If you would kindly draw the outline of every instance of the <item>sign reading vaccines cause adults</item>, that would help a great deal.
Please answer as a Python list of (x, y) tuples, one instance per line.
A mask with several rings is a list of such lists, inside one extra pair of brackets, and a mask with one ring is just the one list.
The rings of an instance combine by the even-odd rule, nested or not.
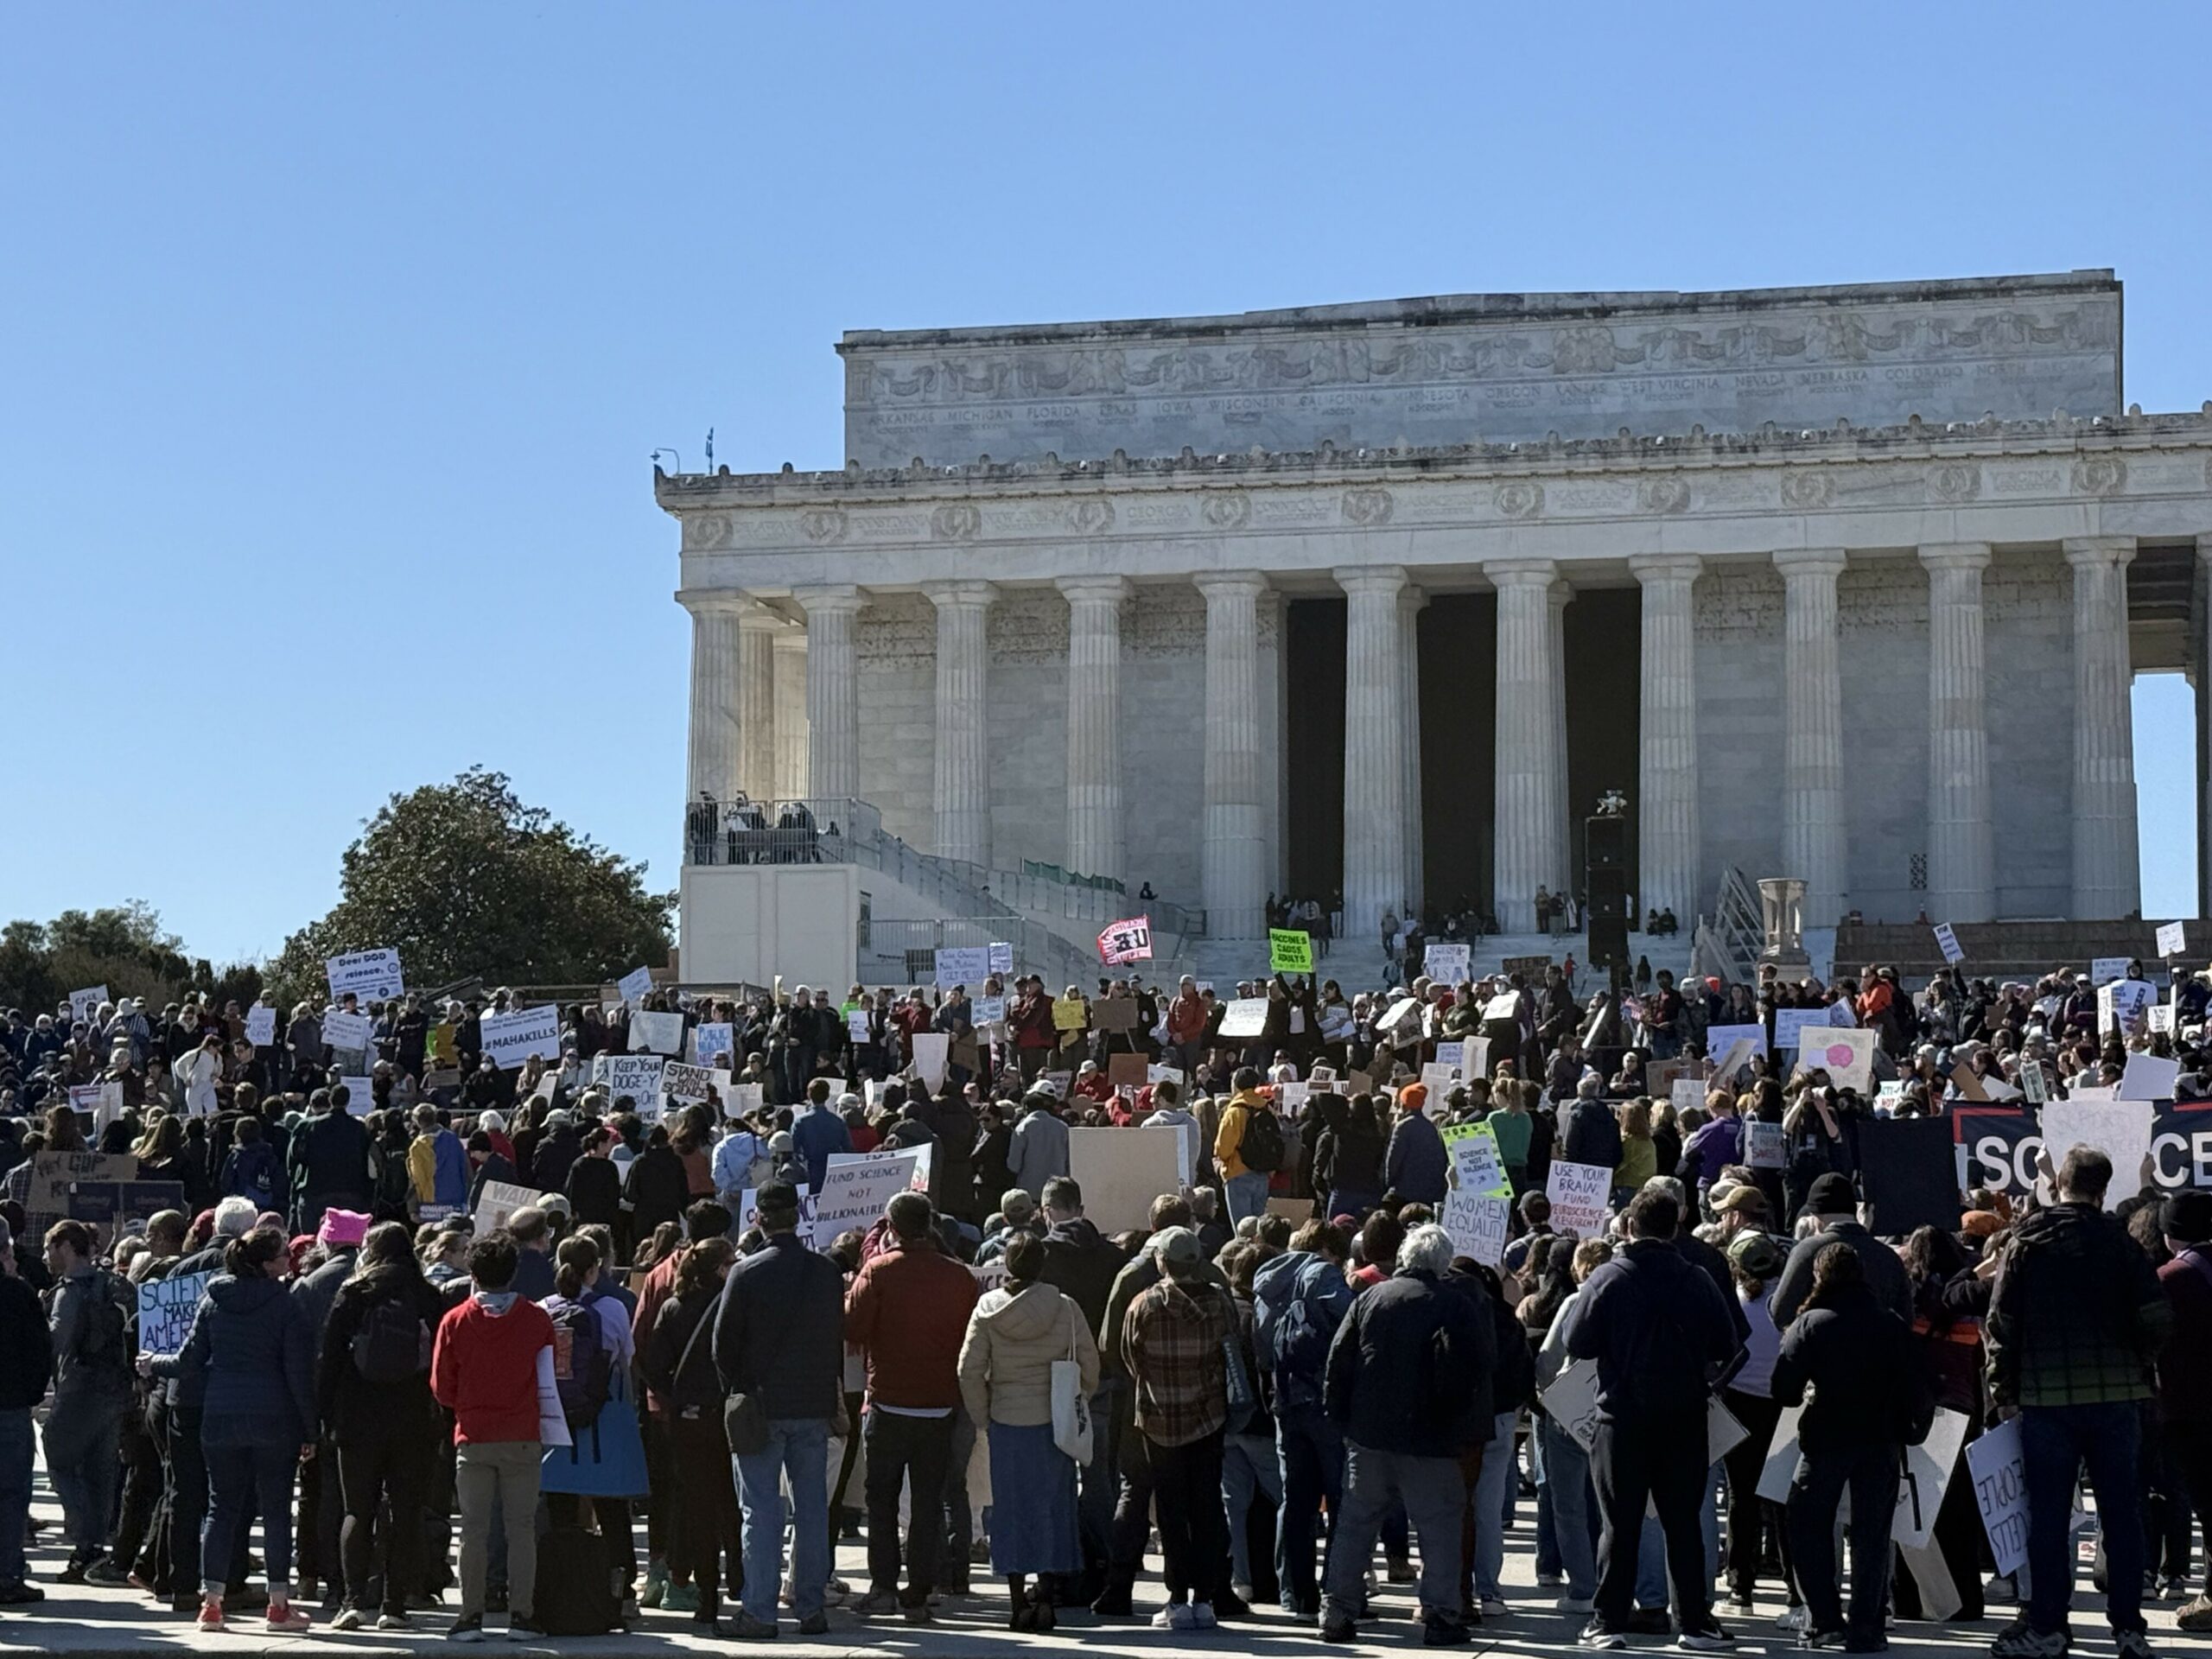
[(669, 1057), (680, 1056), (683, 1051), (683, 1016), (679, 1013), (637, 1012), (632, 1014), (630, 1023), (630, 1046), (632, 1052), (649, 1052)]
[(939, 989), (949, 989), (954, 987), (979, 988), (989, 975), (989, 948), (985, 946), (940, 948), (935, 952), (935, 983)]
[(610, 1101), (619, 1105), (626, 1096), (639, 1116), (648, 1122), (658, 1121), (664, 1058), (658, 1055), (602, 1053), (594, 1057), (592, 1081), (605, 1087)]
[(397, 998), (404, 989), (399, 957), (396, 948), (379, 948), (340, 955), (326, 960), (326, 972), (330, 995), (334, 1001), (350, 993), (365, 1001)]
[(644, 999), (652, 989), (651, 969), (641, 965), (618, 981), (617, 989), (624, 1003), (633, 1011), (641, 1007)]
[(257, 1048), (273, 1047), (276, 1039), (276, 1008), (266, 1005), (257, 1004), (247, 1009), (245, 1017), (245, 1040)]
[(1268, 932), (1271, 973), (1310, 973), (1314, 970), (1311, 934), (1300, 930), (1270, 929)]
[(553, 1061), (560, 1058), (559, 1010), (556, 1005), (548, 1004), (504, 1014), (486, 1016), (480, 1022), (484, 1058), (503, 1070), (518, 1068), (525, 1058), (534, 1055)]
[(1556, 1232), (1572, 1231), (1582, 1238), (1595, 1236), (1603, 1227), (1614, 1172), (1611, 1167), (1554, 1160), (1551, 1165), (1547, 1192), (1551, 1206), (1551, 1224)]
[(830, 1154), (820, 1191), (817, 1195), (812, 1235), (816, 1249), (826, 1251), (846, 1230), (865, 1230), (880, 1219), (889, 1198), (905, 1190), (927, 1191), (934, 1147), (926, 1146), (863, 1154)]
[(139, 1351), (145, 1355), (164, 1357), (179, 1354), (189, 1333), (200, 1298), (213, 1274), (212, 1271), (183, 1276), (148, 1280), (138, 1287)]
[(321, 1039), (326, 1046), (338, 1052), (364, 1052), (371, 1046), (373, 1030), (372, 1022), (366, 1014), (348, 1014), (333, 1008), (323, 1014), (321, 1022)]

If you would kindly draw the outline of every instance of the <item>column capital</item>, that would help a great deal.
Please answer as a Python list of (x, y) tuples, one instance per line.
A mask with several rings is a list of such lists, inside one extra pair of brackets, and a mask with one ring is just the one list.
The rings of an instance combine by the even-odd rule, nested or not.
[(1775, 567), (1786, 576), (1800, 575), (1834, 577), (1841, 575), (1847, 565), (1847, 550), (1839, 547), (1777, 549), (1770, 556)]
[(1060, 576), (1054, 579), (1054, 586), (1072, 604), (1079, 601), (1104, 604), (1119, 604), (1128, 597), (1134, 586), (1126, 576), (1116, 575), (1083, 574)]
[(673, 596), (678, 603), (696, 616), (712, 613), (743, 616), (760, 608), (752, 595), (741, 590), (725, 588), (679, 589)]
[(1409, 582), (1399, 593), (1400, 609), (1417, 613), (1427, 606), (1430, 597), (1426, 590)]
[(1408, 585), (1408, 573), (1402, 566), (1393, 565), (1337, 568), (1331, 572), (1332, 577), (1349, 597), (1357, 594), (1394, 596), (1401, 594)]
[(821, 584), (795, 588), (792, 591), (793, 599), (809, 616), (856, 613), (867, 602), (859, 588), (854, 584)]
[(997, 597), (997, 588), (988, 582), (976, 580), (949, 580), (921, 583), (920, 590), (939, 611), (957, 608), (985, 608)]
[(791, 626), (786, 620), (762, 604), (753, 603), (743, 609), (738, 617), (741, 632), (780, 635), (790, 629)]
[(1693, 582), (1702, 573), (1703, 559), (1697, 554), (1662, 552), (1631, 556), (1628, 562), (1630, 571), (1642, 585), (1673, 581)]
[(1501, 591), (1508, 587), (1547, 588), (1559, 576), (1556, 561), (1548, 558), (1510, 558), (1483, 562), (1480, 568), (1484, 575)]
[(1256, 569), (1234, 569), (1194, 574), (1191, 579), (1193, 585), (1210, 602), (1217, 596), (1224, 599), (1238, 597), (1255, 598), (1270, 586), (1265, 574)]
[(1991, 549), (1987, 543), (1969, 542), (1921, 545), (1916, 551), (1923, 566), (1931, 572), (1945, 570), (1979, 571), (1986, 568), (1991, 561)]
[(2135, 556), (2137, 545), (2135, 537), (2118, 536), (2066, 537), (2062, 543), (2066, 562), (2076, 570), (2104, 565), (2124, 569)]

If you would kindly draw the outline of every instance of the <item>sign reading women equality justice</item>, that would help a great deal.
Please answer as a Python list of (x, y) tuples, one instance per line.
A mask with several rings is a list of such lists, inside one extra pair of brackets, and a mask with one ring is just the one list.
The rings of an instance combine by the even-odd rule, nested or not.
[(518, 1068), (525, 1058), (534, 1055), (553, 1061), (560, 1058), (560, 1015), (557, 1005), (548, 1004), (499, 1015), (488, 1015), (480, 1021), (484, 1057), (503, 1070)]
[(332, 998), (337, 1000), (350, 993), (364, 1000), (396, 998), (403, 994), (404, 987), (398, 954), (394, 948), (380, 948), (339, 955), (326, 961), (327, 979)]

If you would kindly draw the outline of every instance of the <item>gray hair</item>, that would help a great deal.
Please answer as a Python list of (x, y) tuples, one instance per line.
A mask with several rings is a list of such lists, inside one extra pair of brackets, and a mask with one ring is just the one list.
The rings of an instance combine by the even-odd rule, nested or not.
[(1683, 1206), (1688, 1216), (1687, 1198), (1682, 1183), (1675, 1177), (1669, 1175), (1654, 1175), (1643, 1183), (1639, 1191), (1646, 1192), (1658, 1192), (1666, 1193), (1675, 1200), (1678, 1206)]
[(1423, 1271), (1440, 1275), (1447, 1271), (1457, 1250), (1450, 1236), (1442, 1226), (1427, 1223), (1414, 1229), (1403, 1240), (1396, 1255), (1395, 1268), (1398, 1272)]
[(224, 1198), (217, 1206), (213, 1219), (213, 1236), (219, 1238), (239, 1238), (251, 1230), (260, 1213), (258, 1206), (251, 1200), (240, 1195)]

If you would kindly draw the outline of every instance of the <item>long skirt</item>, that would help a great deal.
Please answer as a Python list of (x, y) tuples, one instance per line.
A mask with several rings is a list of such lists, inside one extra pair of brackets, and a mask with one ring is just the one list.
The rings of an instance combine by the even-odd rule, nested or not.
[(1080, 1573), (1084, 1566), (1078, 1527), (1077, 1465), (1054, 1445), (1052, 1425), (1014, 1426), (992, 1421), (988, 1427), (991, 1493), (990, 1543), (992, 1571), (997, 1575)]

